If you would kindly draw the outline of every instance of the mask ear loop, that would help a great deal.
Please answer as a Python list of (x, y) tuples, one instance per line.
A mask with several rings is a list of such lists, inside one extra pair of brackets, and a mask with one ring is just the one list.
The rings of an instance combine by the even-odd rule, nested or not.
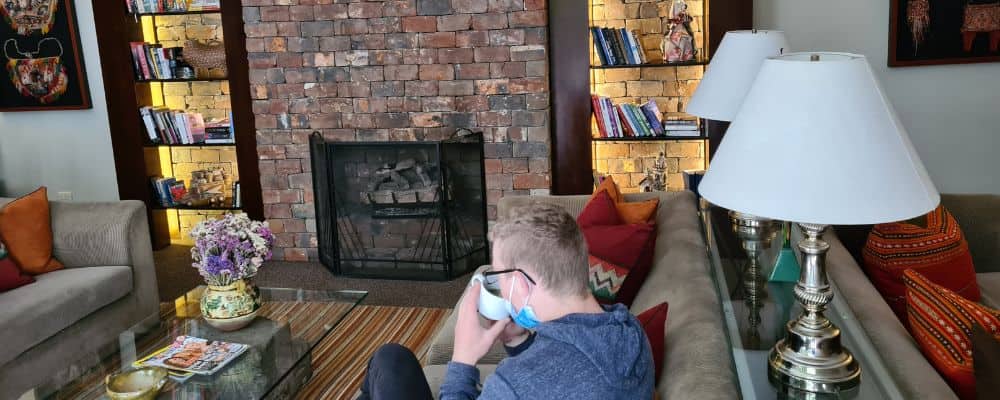
[[(529, 291), (522, 308), (527, 307), (532, 295), (533, 295), (533, 289), (532, 287)], [(514, 279), (516, 279), (516, 274), (511, 281), (511, 286), (509, 291), (508, 298), (512, 298), (515, 285), (515, 283)], [(520, 311), (518, 310), (514, 310), (518, 312)], [(511, 304), (513, 305), (512, 301)]]

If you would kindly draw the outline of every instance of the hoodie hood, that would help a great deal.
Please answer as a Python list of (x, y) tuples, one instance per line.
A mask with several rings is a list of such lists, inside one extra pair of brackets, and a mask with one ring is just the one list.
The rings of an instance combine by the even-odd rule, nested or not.
[(648, 341), (641, 325), (622, 304), (602, 306), (606, 312), (597, 314), (571, 314), (559, 319), (540, 324), (536, 330), (537, 334), (575, 347), (599, 370), (603, 372), (601, 376), (611, 385), (625, 389), (640, 385), (643, 379), (653, 368), (652, 356)]

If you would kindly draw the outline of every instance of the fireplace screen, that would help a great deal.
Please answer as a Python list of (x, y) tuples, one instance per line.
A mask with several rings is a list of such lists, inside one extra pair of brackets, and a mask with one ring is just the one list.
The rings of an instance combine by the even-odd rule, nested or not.
[(477, 133), (437, 142), (326, 142), (317, 132), (310, 137), (320, 261), (338, 275), (400, 279), (443, 280), (452, 279), (488, 262), (485, 184), (482, 135)]

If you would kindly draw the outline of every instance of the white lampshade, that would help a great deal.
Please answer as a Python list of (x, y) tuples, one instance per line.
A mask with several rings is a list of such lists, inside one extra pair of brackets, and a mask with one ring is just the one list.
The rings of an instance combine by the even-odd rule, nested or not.
[(686, 108), (687, 113), (703, 118), (721, 121), (732, 121), (759, 70), (761, 64), (767, 57), (776, 56), (788, 51), (788, 45), (784, 32), (764, 30), (742, 30), (740, 31), (730, 31), (725, 34), (702, 79)]
[[(904, 220), (926, 213), (938, 205), (939, 195), (889, 101), (864, 56), (844, 53), (795, 53), (766, 60), (720, 145), (699, 187), (700, 194), (713, 203), (728, 209), (763, 217), (793, 222), (823, 224), (871, 224)], [(816, 54), (818, 61), (809, 60)]]

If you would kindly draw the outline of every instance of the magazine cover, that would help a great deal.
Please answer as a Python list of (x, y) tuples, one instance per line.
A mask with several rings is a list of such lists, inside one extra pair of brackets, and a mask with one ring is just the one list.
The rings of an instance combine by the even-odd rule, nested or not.
[(201, 375), (209, 375), (216, 372), (248, 349), (248, 345), (216, 341), (210, 341), (196, 337), (184, 336), (178, 336), (172, 344), (135, 363), (136, 366), (158, 366), (172, 370), (188, 372)]

